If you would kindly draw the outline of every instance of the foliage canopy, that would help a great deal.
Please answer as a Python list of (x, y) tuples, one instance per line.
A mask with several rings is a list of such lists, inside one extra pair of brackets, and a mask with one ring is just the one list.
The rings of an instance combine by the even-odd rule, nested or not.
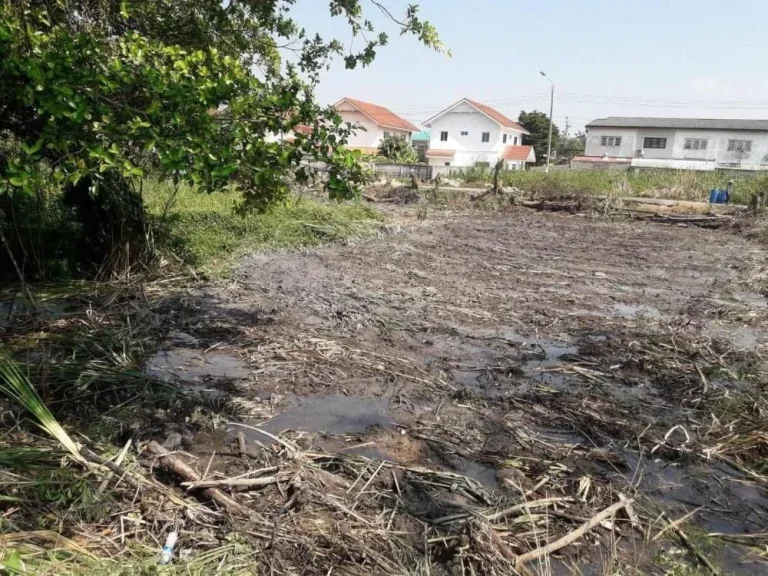
[[(534, 147), (538, 165), (546, 162), (547, 151), (548, 147), (549, 121), (549, 116), (543, 112), (535, 111), (529, 112), (521, 111), (518, 121), (531, 135), (523, 135), (523, 143)], [(560, 136), (560, 132), (557, 126), (553, 124), (552, 143), (553, 156), (558, 147)]]
[[(328, 175), (327, 188), (332, 198), (349, 198), (363, 175), (356, 153), (341, 148), (350, 131), (333, 110), (316, 104), (312, 89), (334, 56), (342, 56), (347, 69), (370, 64), (388, 38), (384, 32), (376, 34), (363, 9), (362, 0), (330, 0), (330, 15), (345, 19), (358, 43), (358, 49), (344, 52), (338, 39), (325, 40), (300, 28), (290, 14), (295, 0), (103, 0), (53, 0), (46, 2), (20, 0), (0, 6), (0, 133), (18, 146), (0, 153), (0, 192), (33, 192), (51, 178), (64, 187), (89, 177), (95, 190), (106, 173), (116, 173), (124, 177), (141, 177), (148, 172), (211, 192), (235, 183), (245, 192), (245, 207), (262, 208), (286, 194), (290, 176), (302, 181), (308, 178), (307, 157), (324, 162)], [(417, 6), (409, 6), (400, 20), (378, 1), (368, 0), (398, 26), (400, 33), (414, 35), (424, 44), (438, 50), (444, 50), (434, 27), (419, 18)], [(297, 133), (292, 142), (280, 142), (276, 134), (293, 134), (297, 125), (311, 125), (311, 134)]]
[(394, 135), (389, 135), (384, 137), (379, 145), (379, 151), (382, 156), (395, 163), (404, 164), (416, 164), (419, 160), (419, 155), (409, 142), (405, 138)]

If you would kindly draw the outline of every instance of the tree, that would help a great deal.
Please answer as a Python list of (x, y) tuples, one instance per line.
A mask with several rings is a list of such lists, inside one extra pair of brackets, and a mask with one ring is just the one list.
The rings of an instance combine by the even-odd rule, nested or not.
[(580, 130), (573, 136), (561, 139), (560, 148), (561, 152), (558, 161), (566, 163), (575, 157), (583, 155), (585, 150), (586, 140), (586, 134)]
[[(531, 134), (523, 136), (523, 144), (532, 145), (534, 148), (537, 160), (537, 164), (545, 164), (548, 146), (549, 122), (549, 118), (545, 113), (533, 110), (530, 114), (522, 110), (517, 121)], [(553, 128), (551, 149), (553, 154), (553, 161), (560, 137), (559, 128), (555, 124)]]
[(419, 156), (411, 144), (401, 137), (394, 135), (390, 135), (383, 138), (379, 146), (379, 151), (382, 156), (390, 160), (394, 163), (403, 164), (416, 164), (419, 160)]
[[(364, 14), (361, 0), (330, 0), (330, 15), (346, 19), (354, 38), (366, 38), (357, 50), (347, 51), (338, 40), (326, 41), (301, 29), (289, 15), (294, 0), (104, 0), (53, 0), (49, 2), (18, 0), (0, 6), (0, 131), (19, 142), (19, 154), (0, 157), (0, 192), (31, 193), (41, 179), (51, 178), (65, 186), (89, 178), (96, 192), (105, 173), (115, 172), (124, 177), (142, 177), (149, 169), (158, 176), (191, 183), (210, 193), (234, 182), (243, 188), (247, 207), (261, 208), (286, 194), (289, 174), (301, 181), (308, 177), (302, 161), (307, 155), (328, 163), (328, 191), (333, 198), (349, 198), (362, 175), (357, 154), (341, 149), (350, 131), (336, 113), (315, 103), (313, 91), (319, 73), (335, 55), (342, 55), (346, 68), (369, 65), (388, 40), (386, 33), (377, 34)], [(419, 18), (417, 8), (411, 5), (399, 20), (382, 3), (370, 1), (398, 25), (401, 33), (413, 34), (433, 49), (444, 50), (434, 27)], [(269, 134), (292, 131), (297, 124), (310, 124), (315, 130), (288, 143), (270, 141)], [(294, 52), (295, 63), (281, 58), (281, 50)]]

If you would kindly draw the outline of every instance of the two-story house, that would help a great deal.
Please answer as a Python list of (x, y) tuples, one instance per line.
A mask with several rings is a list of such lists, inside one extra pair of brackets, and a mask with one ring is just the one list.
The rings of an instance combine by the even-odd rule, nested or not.
[(589, 165), (611, 164), (624, 167), (635, 166), (705, 169), (743, 165), (768, 165), (768, 120), (671, 118), (608, 117), (595, 120), (587, 124), (587, 136), (584, 156), (574, 158), (572, 166), (585, 167)]
[(344, 121), (356, 126), (347, 143), (347, 148), (360, 150), (365, 153), (377, 155), (379, 146), (383, 138), (392, 135), (398, 136), (410, 142), (412, 134), (421, 131), (416, 126), (382, 106), (349, 98), (343, 98), (333, 106)]
[(535, 154), (531, 146), (522, 145), (522, 136), (529, 134), (522, 126), (487, 105), (465, 98), (426, 121), (424, 125), (431, 129), (430, 147), (425, 153), (431, 166), (469, 167), (482, 162), (493, 167), (499, 159), (504, 159), (506, 169), (524, 169), (526, 164), (535, 162)]

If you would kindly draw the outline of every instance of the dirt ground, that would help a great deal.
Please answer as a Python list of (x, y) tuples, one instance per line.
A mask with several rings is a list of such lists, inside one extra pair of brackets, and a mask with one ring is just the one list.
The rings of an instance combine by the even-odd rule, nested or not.
[[(309, 444), (320, 450), (341, 452), (405, 467), (453, 472), (477, 481), (473, 494), (456, 487), (429, 493), (429, 505), (400, 493), (399, 506), (425, 524), (468, 510), (467, 500), (486, 500), (486, 505), (556, 497), (569, 504), (551, 508), (534, 529), (508, 526), (499, 536), (514, 550), (528, 550), (564, 535), (620, 498), (633, 498), (640, 523), (603, 521), (591, 534), (557, 552), (539, 572), (660, 573), (689, 552), (670, 530), (654, 541), (666, 522), (696, 511), (681, 525), (697, 550), (724, 573), (768, 573), (768, 567), (748, 536), (768, 527), (768, 493), (750, 467), (766, 458), (765, 439), (746, 446), (760, 395), (765, 393), (768, 301), (756, 292), (750, 276), (766, 259), (761, 247), (727, 231), (543, 213), (514, 207), (503, 214), (458, 214), (422, 219), (404, 210), (398, 224), (370, 241), (300, 252), (258, 254), (245, 259), (232, 282), (189, 295), (177, 310), (165, 349), (149, 360), (148, 372), (181, 381), (233, 416), (220, 422), (219, 431), (187, 439), (187, 449), (205, 464), (214, 449), (220, 454), (213, 469), (230, 476), (240, 463), (224, 458), (239, 429), (254, 448), (266, 439), (259, 433), (232, 423), (238, 421)], [(431, 550), (432, 562), (440, 563), (439, 545)]]

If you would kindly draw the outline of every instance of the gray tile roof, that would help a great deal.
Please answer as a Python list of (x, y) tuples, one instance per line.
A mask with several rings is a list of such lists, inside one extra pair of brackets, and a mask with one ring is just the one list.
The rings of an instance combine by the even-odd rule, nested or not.
[(768, 120), (732, 119), (671, 118), (649, 117), (609, 117), (594, 120), (587, 124), (587, 128), (600, 127), (625, 128), (649, 128), (672, 129), (697, 129), (720, 130), (737, 130), (768, 131)]

